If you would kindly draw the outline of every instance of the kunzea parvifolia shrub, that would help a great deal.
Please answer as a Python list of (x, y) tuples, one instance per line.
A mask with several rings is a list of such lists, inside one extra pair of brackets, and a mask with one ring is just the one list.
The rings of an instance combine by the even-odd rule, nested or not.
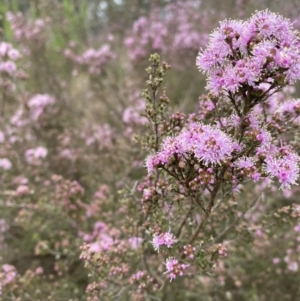
[[(212, 19), (229, 15), (199, 1), (174, 2), (155, 7), (147, 15), (139, 16), (129, 29), (121, 29), (126, 36), (121, 38), (113, 31), (87, 43), (83, 28), (89, 21), (88, 17), (75, 10), (69, 1), (49, 1), (31, 6), (36, 18), (29, 19), (25, 13), (7, 12), (10, 41), (0, 42), (0, 97), (2, 104), (0, 140), (0, 208), (0, 283), (2, 300), (70, 300), (74, 301), (129, 300), (235, 300), (299, 300), (300, 228), (300, 206), (298, 198), (300, 100), (292, 97), (296, 91), (294, 84), (300, 77), (300, 34), (292, 27), (297, 24), (268, 10), (258, 11), (247, 20), (224, 20), (209, 36), (207, 28), (212, 28)], [(158, 54), (150, 55), (150, 65), (143, 74), (139, 73), (149, 53), (155, 51), (170, 61), (172, 66), (162, 61)], [(200, 85), (204, 75), (207, 79), (206, 92), (196, 102), (191, 95), (202, 93)], [(246, 1), (236, 1), (236, 9), (247, 6)], [(141, 95), (139, 88), (145, 78), (147, 86)], [(109, 4), (109, 10), (123, 4)], [(241, 8), (237, 15), (244, 16)]]
[[(148, 75), (147, 86), (143, 93), (146, 105), (143, 116), (147, 118), (148, 134), (136, 137), (140, 145), (149, 152), (145, 162), (148, 173), (147, 177), (135, 187), (122, 194), (128, 211), (140, 212), (140, 219), (132, 221), (131, 230), (135, 237), (124, 237), (124, 232), (130, 229), (115, 229), (116, 235), (110, 235), (110, 241), (102, 240), (96, 245), (83, 245), (81, 257), (95, 279), (87, 288), (91, 301), (121, 297), (130, 300), (199, 300), (200, 296), (206, 296), (207, 300), (250, 300), (252, 292), (266, 301), (274, 292), (262, 291), (263, 281), (272, 288), (272, 279), (265, 278), (283, 276), (298, 278), (299, 252), (297, 236), (300, 213), (300, 207), (294, 203), (278, 209), (265, 201), (271, 198), (280, 198), (281, 191), (290, 199), (299, 176), (299, 154), (297, 128), (299, 124), (300, 102), (290, 98), (291, 86), (300, 78), (300, 46), (299, 33), (294, 30), (291, 21), (267, 10), (257, 12), (247, 20), (226, 20), (210, 35), (208, 46), (199, 52), (196, 61), (199, 70), (207, 75), (207, 94), (200, 97), (199, 108), (196, 112), (188, 115), (181, 112), (171, 114), (168, 109), (170, 101), (163, 84), (170, 65), (161, 62), (157, 53), (150, 57), (151, 66), (147, 70)], [(257, 267), (248, 272), (252, 260), (262, 261), (257, 257), (266, 256), (284, 238), (272, 232), (272, 227), (283, 223), (286, 230), (284, 237), (291, 237), (289, 246), (283, 246), (284, 250), (273, 250), (267, 271)], [(290, 286), (295, 296), (300, 296), (294, 280)], [(256, 268), (261, 279), (253, 280)], [(281, 291), (283, 298), (292, 295), (287, 291)], [(255, 289), (245, 289), (253, 284)], [(251, 254), (247, 248), (253, 249)]]

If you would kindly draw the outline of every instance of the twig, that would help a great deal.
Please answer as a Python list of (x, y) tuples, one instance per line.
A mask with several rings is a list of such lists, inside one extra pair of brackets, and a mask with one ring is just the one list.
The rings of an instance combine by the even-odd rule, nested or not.
[(186, 222), (189, 216), (193, 210), (194, 208), (193, 204), (191, 204), (191, 206), (189, 210), (182, 221), (176, 233), (176, 237), (179, 238), (180, 235), (184, 225), (185, 225)]
[(248, 210), (244, 211), (242, 215), (234, 220), (231, 224), (224, 229), (214, 240), (215, 244), (216, 243), (220, 242), (223, 237), (235, 226), (235, 224), (245, 216), (245, 214), (255, 209), (257, 206), (259, 202), (261, 194), (259, 194), (254, 200), (250, 206), (250, 208)]

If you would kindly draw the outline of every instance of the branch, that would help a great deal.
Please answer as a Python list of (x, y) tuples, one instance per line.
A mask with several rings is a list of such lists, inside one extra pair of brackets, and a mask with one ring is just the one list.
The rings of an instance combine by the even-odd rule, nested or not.
[(211, 194), (211, 197), (208, 205), (205, 211), (205, 215), (204, 216), (201, 220), (197, 228), (191, 238), (189, 242), (189, 244), (192, 244), (197, 238), (199, 234), (203, 227), (204, 227), (205, 223), (209, 217), (211, 212), (214, 205), (214, 201), (218, 191), (221, 184), (226, 171), (228, 167), (228, 166), (225, 165), (222, 170), (220, 174), (219, 178)]
[(233, 97), (231, 92), (229, 92), (229, 98), (234, 107), (236, 112), (239, 117), (241, 117), (241, 113)]
[(176, 236), (178, 239), (184, 226), (189, 216), (193, 210), (194, 208), (193, 204), (192, 203), (191, 207), (185, 216), (180, 225), (176, 233)]
[(224, 229), (214, 240), (215, 243), (217, 243), (234, 227), (237, 222), (245, 216), (245, 214), (255, 209), (257, 206), (259, 202), (261, 194), (259, 194), (254, 200), (250, 206), (250, 208), (248, 210), (244, 211), (242, 215), (234, 220), (231, 224)]

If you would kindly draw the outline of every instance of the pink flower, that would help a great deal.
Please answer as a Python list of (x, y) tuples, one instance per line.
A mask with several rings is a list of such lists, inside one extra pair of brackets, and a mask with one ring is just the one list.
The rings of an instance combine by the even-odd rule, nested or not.
[(28, 163), (32, 163), (37, 159), (41, 159), (46, 157), (48, 152), (48, 151), (45, 147), (39, 146), (39, 147), (32, 149), (30, 149), (26, 150), (25, 155), (26, 159)]
[(180, 264), (178, 260), (177, 259), (173, 257), (169, 257), (166, 261), (165, 264), (166, 268), (166, 272), (163, 274), (169, 274), (170, 280), (170, 282), (178, 276), (183, 276), (183, 271), (189, 266), (185, 264)]
[(294, 261), (290, 262), (289, 261), (287, 268), (289, 271), (293, 272), (297, 272), (299, 270), (299, 266), (298, 262)]
[(295, 232), (300, 232), (300, 224), (299, 224), (295, 226), (294, 229)]
[(7, 170), (11, 169), (12, 165), (11, 161), (6, 158), (0, 158), (0, 168), (5, 169), (3, 170)]
[(12, 49), (12, 45), (8, 43), (4, 42), (1, 42), (0, 45), (0, 56), (2, 57), (6, 56), (11, 49)]
[(18, 50), (14, 49), (10, 49), (8, 52), (8, 57), (12, 60), (16, 60), (20, 58), (20, 54)]
[(138, 249), (141, 244), (143, 240), (141, 237), (130, 237), (129, 239), (128, 237), (128, 242), (130, 245), (130, 247), (134, 250)]
[(273, 260), (272, 261), (274, 265), (275, 265), (279, 264), (281, 260), (279, 259), (281, 258), (273, 258)]
[(270, 157), (266, 159), (266, 164), (265, 169), (271, 178), (276, 177), (281, 185), (280, 187), (282, 190), (287, 189), (289, 189), (292, 184), (296, 184), (297, 179), (298, 181), (299, 173), (299, 157), (295, 154), (290, 154), (281, 158), (276, 158)]
[(0, 65), (0, 73), (3, 72), (1, 73), (6, 73), (10, 75), (11, 75), (15, 72), (17, 68), (16, 69), (16, 64), (14, 62), (10, 61), (5, 61), (7, 62), (1, 62)]
[(217, 251), (219, 255), (219, 256), (226, 257), (227, 257), (227, 249), (225, 245), (219, 244), (218, 243)]
[(158, 234), (154, 234), (152, 241), (152, 244), (155, 250), (159, 252), (160, 246), (166, 246), (167, 248), (171, 248), (173, 244), (174, 244), (178, 241), (170, 231), (167, 232)]
[(29, 194), (30, 191), (28, 186), (26, 185), (22, 185), (18, 186), (16, 190), (16, 194), (19, 196), (23, 196)]
[(3, 266), (2, 264), (2, 269), (4, 273), (4, 276), (3, 285), (5, 285), (13, 281), (16, 276), (17, 276), (17, 272), (14, 266), (8, 264), (4, 264)]
[(46, 94), (37, 94), (28, 101), (28, 107), (29, 105), (32, 120), (37, 120), (41, 114), (42, 114), (46, 107), (55, 103), (55, 99), (52, 97)]

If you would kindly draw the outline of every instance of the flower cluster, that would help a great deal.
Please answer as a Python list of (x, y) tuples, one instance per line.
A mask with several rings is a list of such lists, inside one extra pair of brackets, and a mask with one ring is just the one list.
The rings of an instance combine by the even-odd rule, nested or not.
[(217, 249), (218, 255), (222, 257), (226, 257), (227, 255), (227, 250), (226, 246), (222, 245), (223, 244), (218, 244)]
[(206, 50), (200, 52), (197, 58), (197, 65), (201, 71), (205, 72), (208, 76), (208, 80), (207, 89), (215, 95), (235, 93), (242, 90), (248, 96), (251, 91), (246, 87), (251, 87), (251, 90), (259, 89), (259, 85), (263, 83), (268, 83), (273, 88), (293, 83), (300, 78), (300, 48), (298, 36), (293, 29), (290, 21), (272, 12), (266, 10), (255, 13), (249, 20), (245, 21), (226, 20), (220, 23), (220, 27), (211, 34), (209, 45)]
[(6, 285), (11, 282), (16, 278), (17, 274), (16, 268), (13, 266), (8, 264), (4, 264), (3, 266), (2, 264), (2, 270), (1, 268), (0, 275), (1, 283), (2, 285)]
[(51, 96), (46, 94), (36, 94), (38, 95), (34, 95), (28, 102), (28, 106), (30, 110), (31, 119), (35, 121), (39, 119), (40, 115), (43, 113), (46, 108), (47, 107), (55, 103), (55, 99)]
[(294, 153), (288, 153), (288, 154), (278, 158), (271, 157), (266, 159), (266, 165), (265, 169), (271, 178), (276, 177), (281, 185), (282, 190), (283, 189), (289, 189), (291, 185), (295, 184), (299, 177), (299, 161), (300, 159), (298, 155)]
[(155, 250), (159, 252), (160, 247), (162, 246), (166, 246), (167, 248), (171, 248), (173, 244), (174, 244), (178, 241), (170, 231), (167, 232), (158, 234), (154, 234), (152, 241), (153, 246)]
[(37, 147), (33, 149), (30, 149), (26, 150), (25, 155), (26, 161), (31, 164), (32, 164), (39, 161), (41, 159), (45, 158), (47, 155), (48, 151), (45, 147), (41, 146)]
[(109, 235), (108, 230), (109, 230), (106, 224), (102, 222), (96, 222), (94, 226), (93, 232), (90, 234), (79, 233), (81, 237), (82, 236), (84, 241), (89, 243), (89, 248), (90, 252), (94, 252), (97, 253), (111, 248), (114, 242), (113, 238)]
[(261, 174), (258, 171), (258, 167), (257, 169), (256, 163), (253, 157), (241, 157), (235, 162), (235, 166), (238, 171), (241, 175), (245, 175), (251, 178), (255, 181), (257, 181), (261, 178)]
[(46, 39), (45, 33), (47, 26), (46, 26), (49, 20), (41, 19), (37, 19), (33, 21), (28, 21), (25, 17), (21, 12), (15, 13), (11, 12), (7, 12), (6, 17), (10, 23), (13, 34), (16, 41), (22, 42), (25, 47), (25, 44), (28, 51), (31, 46), (31, 42), (35, 43), (33, 44), (38, 48), (45, 44)]
[(8, 170), (11, 169), (12, 165), (11, 161), (9, 159), (5, 158), (0, 158), (0, 168), (4, 170)]
[(0, 42), (0, 72), (1, 74), (12, 75), (16, 72), (17, 68), (15, 62), (17, 60), (20, 58), (20, 54), (18, 50), (14, 48), (11, 44), (4, 42)]
[(96, 125), (91, 128), (86, 130), (82, 138), (84, 139), (87, 146), (93, 146), (100, 151), (104, 149), (110, 149), (112, 148), (115, 137), (115, 133), (113, 128), (108, 124), (105, 124), (101, 125)]
[(138, 285), (135, 294), (140, 294), (142, 298), (146, 291), (152, 291), (156, 292), (157, 291), (159, 287), (154, 278), (149, 275), (147, 271), (143, 270), (140, 270), (138, 271), (130, 277), (129, 282), (130, 284), (134, 284)]
[(184, 253), (183, 251), (184, 255), (185, 255), (191, 259), (194, 259), (195, 255), (196, 248), (189, 244), (190, 245), (185, 245), (184, 248)]
[(166, 269), (166, 274), (169, 274), (170, 280), (170, 282), (176, 278), (178, 276), (183, 276), (183, 272), (188, 266), (189, 265), (179, 263), (178, 259), (177, 259), (173, 257), (169, 257), (166, 261), (165, 263)]
[(274, 117), (278, 118), (281, 120), (292, 119), (293, 124), (300, 125), (300, 117), (299, 119), (300, 111), (300, 99), (291, 99), (293, 100), (288, 100), (282, 103), (276, 111)]
[(16, 87), (15, 80), (23, 76), (22, 72), (17, 63), (21, 57), (20, 52), (9, 43), (5, 42), (0, 42), (0, 89), (2, 92), (2, 96), (3, 102), (5, 98), (11, 98)]
[[(182, 52), (182, 58), (188, 63), (193, 62), (195, 56), (201, 46), (203, 46), (207, 39), (207, 35), (200, 24), (204, 24), (207, 20), (207, 16), (201, 9), (201, 1), (186, 1), (183, 3), (180, 1), (175, 1), (166, 5), (163, 15), (158, 9), (154, 9), (149, 16), (142, 16), (135, 21), (129, 33), (124, 42), (128, 50), (130, 58), (134, 61), (137, 61), (148, 56), (152, 52), (159, 52), (166, 54), (170, 57), (177, 56)], [(178, 65), (175, 60), (173, 65)]]
[(147, 122), (147, 119), (143, 116), (141, 114), (145, 108), (145, 102), (138, 98), (132, 106), (128, 106), (124, 111), (122, 117), (123, 122), (126, 124), (143, 124)]
[(110, 45), (108, 44), (104, 44), (103, 46), (98, 49), (90, 48), (84, 51), (81, 55), (75, 55), (71, 49), (66, 49), (64, 53), (66, 57), (70, 58), (73, 61), (80, 66), (85, 67), (88, 71), (90, 74), (97, 75), (101, 74), (103, 72), (103, 68), (107, 65), (108, 62), (115, 58), (115, 54), (111, 49)]
[(193, 156), (206, 166), (208, 165), (221, 164), (221, 162), (229, 159), (235, 148), (235, 144), (232, 138), (216, 127), (199, 123), (195, 123), (184, 129), (175, 137), (167, 137), (162, 144), (162, 150), (154, 155), (150, 155), (145, 162), (149, 172), (153, 171), (155, 167), (164, 166), (171, 162), (176, 156), (180, 159), (186, 156)]

